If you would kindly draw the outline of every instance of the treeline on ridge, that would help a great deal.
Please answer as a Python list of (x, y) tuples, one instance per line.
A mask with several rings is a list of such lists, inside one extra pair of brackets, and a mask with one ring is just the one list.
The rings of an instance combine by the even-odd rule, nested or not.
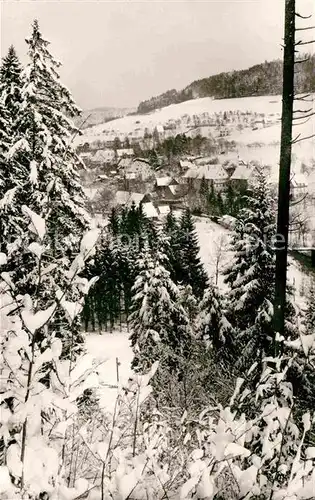
[[(147, 113), (159, 108), (197, 98), (210, 97), (217, 99), (233, 98), (253, 96), (272, 95), (280, 95), (282, 91), (282, 80), (283, 64), (281, 60), (273, 60), (275, 61), (261, 63), (244, 70), (225, 72), (195, 81), (182, 90), (178, 91), (174, 89), (168, 91), (160, 95), (141, 102), (138, 107), (138, 113)], [(298, 71), (295, 76), (295, 88), (297, 93), (311, 92), (315, 92), (315, 54), (311, 55), (301, 55), (300, 59), (307, 60), (298, 65)]]

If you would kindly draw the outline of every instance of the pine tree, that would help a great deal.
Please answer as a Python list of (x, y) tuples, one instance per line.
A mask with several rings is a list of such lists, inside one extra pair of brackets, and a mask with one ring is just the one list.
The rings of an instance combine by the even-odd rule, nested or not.
[(155, 254), (150, 251), (147, 243), (137, 263), (138, 273), (133, 289), (132, 310), (130, 317), (130, 324), (132, 332), (130, 339), (134, 354), (132, 365), (134, 370), (142, 372), (151, 366), (156, 360), (160, 361), (161, 365), (172, 371), (177, 369), (179, 357), (189, 356), (189, 348), (192, 338), (188, 316), (179, 302), (179, 288), (170, 280), (170, 274), (161, 263)]
[(119, 214), (117, 208), (118, 207), (113, 207), (110, 214), (109, 219), (109, 229), (111, 233), (115, 236), (119, 233), (119, 227), (120, 221)]
[[(39, 29), (38, 22), (34, 21), (30, 38), (26, 40), (30, 62), (23, 71), (22, 104), (19, 108), (16, 121), (16, 130), (13, 143), (7, 155), (19, 171), (19, 177), (14, 179), (16, 189), (14, 198), (2, 215), (2, 227), (7, 238), (15, 241), (15, 249), (9, 248), (8, 266), (21, 293), (30, 291), (36, 284), (36, 276), (28, 273), (30, 259), (34, 258), (28, 251), (30, 240), (26, 236), (26, 226), (21, 207), (25, 205), (45, 219), (46, 227), (46, 238), (45, 256), (54, 259), (57, 265), (55, 279), (56, 283), (61, 283), (64, 269), (73, 258), (78, 251), (82, 234), (89, 226), (89, 217), (84, 207), (85, 197), (79, 181), (78, 170), (79, 160), (72, 145), (73, 136), (78, 132), (69, 118), (76, 116), (79, 112), (68, 89), (61, 84), (57, 71), (60, 65), (48, 51), (49, 42), (43, 39)], [(59, 336), (79, 339), (78, 323), (76, 331), (69, 332), (64, 314), (60, 309), (56, 316), (54, 325)], [(42, 289), (42, 300), (50, 302), (51, 298)], [(74, 285), (71, 298), (75, 300), (77, 293)]]
[(205, 291), (200, 306), (200, 313), (199, 328), (200, 336), (205, 342), (210, 342), (213, 349), (217, 352), (223, 347), (226, 339), (226, 335), (230, 330), (231, 327), (225, 316), (223, 300), (218, 289), (215, 285), (211, 284)]
[[(4, 195), (7, 190), (7, 184), (9, 175), (8, 168), (8, 162), (6, 158), (5, 154), (8, 150), (10, 145), (10, 137), (8, 133), (9, 127), (9, 116), (6, 108), (3, 102), (2, 96), (0, 94), (0, 199), (1, 201)], [(1, 228), (1, 222), (0, 225)]]
[(14, 126), (22, 101), (22, 97), (21, 93), (22, 87), (22, 67), (16, 54), (15, 48), (11, 45), (6, 56), (3, 58), (0, 70), (0, 93), (3, 99), (3, 103), (9, 116), (9, 128), (11, 134), (13, 132)]
[(170, 272), (172, 281), (177, 284), (179, 283), (182, 277), (181, 264), (181, 246), (179, 230), (179, 225), (177, 220), (172, 210), (167, 214), (163, 229), (165, 233), (169, 239), (169, 246), (166, 252), (168, 260), (168, 269)]
[(179, 286), (180, 295), (179, 298), (179, 302), (182, 306), (188, 315), (190, 323), (194, 331), (196, 331), (196, 324), (199, 312), (199, 304), (194, 294), (190, 285), (184, 286)]
[(240, 211), (232, 240), (232, 247), (234, 251), (234, 260), (225, 272), (225, 281), (230, 287), (227, 299), (228, 306), (227, 317), (234, 328), (226, 345), (226, 350), (232, 352), (235, 357), (240, 357), (242, 362), (251, 364), (254, 357), (270, 352), (272, 335), (272, 320), (273, 310), (272, 306), (274, 290), (275, 257), (273, 246), (273, 238), (275, 234), (275, 216), (273, 208), (273, 201), (264, 176), (260, 174), (256, 185), (246, 199), (248, 206)]
[(16, 221), (17, 215), (16, 211), (7, 210), (7, 205), (10, 205), (11, 201), (14, 196), (15, 188), (21, 185), (23, 177), (23, 169), (13, 160), (8, 156), (8, 152), (14, 140), (17, 116), (20, 109), (22, 99), (21, 92), (22, 83), (21, 70), (21, 66), (17, 57), (13, 46), (11, 46), (6, 57), (3, 58), (0, 70), (0, 201), (0, 247), (1, 251), (6, 251), (6, 244), (12, 237), (7, 230), (5, 221), (9, 216), (14, 218), (13, 227), (16, 226)]
[(181, 268), (182, 273), (181, 280), (184, 284), (190, 284), (196, 297), (202, 297), (204, 291), (207, 285), (208, 278), (200, 259), (199, 255), (200, 249), (198, 239), (190, 210), (187, 208), (181, 216), (180, 225), (180, 245), (181, 249), (180, 253), (181, 257)]
[(26, 40), (29, 50), (30, 63), (26, 67), (24, 74), (24, 83), (22, 91), (23, 105), (17, 117), (17, 133), (10, 154), (13, 160), (19, 164), (24, 174), (24, 182), (19, 192), (20, 199), (23, 198), (23, 203), (36, 212), (46, 216), (46, 222), (51, 242), (52, 253), (55, 257), (60, 255), (65, 256), (69, 252), (75, 252), (83, 230), (88, 226), (89, 220), (84, 208), (85, 198), (79, 180), (77, 169), (79, 161), (71, 143), (76, 130), (68, 117), (75, 117), (79, 112), (68, 89), (61, 84), (57, 70), (61, 66), (48, 51), (49, 42), (43, 39), (39, 29), (38, 22), (34, 20), (31, 38)]

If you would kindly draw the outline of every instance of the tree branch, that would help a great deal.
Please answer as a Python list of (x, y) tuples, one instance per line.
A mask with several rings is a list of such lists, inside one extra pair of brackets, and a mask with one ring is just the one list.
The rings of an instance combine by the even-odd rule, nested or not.
[(314, 137), (315, 137), (315, 134), (313, 134), (309, 136), (301, 138), (299, 138), (301, 134), (300, 133), (297, 137), (297, 139), (293, 140), (292, 143), (293, 144), (300, 142), (304, 140), (310, 139)]
[(303, 110), (297, 109), (299, 110), (294, 110), (293, 113), (310, 113), (308, 112), (312, 111), (313, 108), (309, 108), (308, 110)]
[(310, 113), (304, 116), (294, 117), (293, 116), (293, 121), (295, 120), (299, 120), (306, 119), (310, 118), (315, 115), (315, 112), (311, 112), (313, 113)]
[(304, 59), (296, 60), (294, 64), (298, 64), (306, 62), (310, 60), (310, 58), (308, 58)]
[(296, 16), (302, 19), (308, 19), (312, 17), (312, 15), (306, 16), (304, 16), (300, 14), (297, 12), (295, 12), (295, 16)]
[(304, 42), (300, 40), (301, 41), (296, 42), (295, 45), (296, 46), (306, 45), (310, 44), (315, 43), (315, 40), (312, 40)]
[(296, 27), (296, 31), (302, 31), (306, 30), (315, 29), (315, 26), (309, 26), (311, 27), (297, 28)]

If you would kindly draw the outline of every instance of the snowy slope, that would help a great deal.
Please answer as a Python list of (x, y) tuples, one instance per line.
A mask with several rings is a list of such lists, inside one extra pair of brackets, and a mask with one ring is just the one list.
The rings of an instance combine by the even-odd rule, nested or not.
[[(200, 247), (200, 257), (210, 278), (214, 280), (215, 276), (216, 263), (218, 252), (222, 254), (219, 260), (219, 274), (218, 287), (224, 292), (228, 289), (224, 282), (222, 272), (226, 265), (230, 263), (233, 256), (233, 253), (229, 246), (230, 236), (230, 232), (219, 225), (206, 218), (195, 217), (196, 229), (198, 235)], [(289, 258), (288, 280), (290, 284), (294, 286), (295, 290), (294, 301), (300, 307), (304, 307), (305, 303), (305, 295), (310, 283), (310, 277), (302, 269), (301, 265), (292, 258)]]

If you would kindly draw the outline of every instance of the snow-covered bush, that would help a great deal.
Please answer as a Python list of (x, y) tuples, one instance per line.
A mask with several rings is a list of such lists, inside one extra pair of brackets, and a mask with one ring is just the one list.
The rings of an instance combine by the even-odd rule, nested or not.
[[(66, 477), (65, 444), (68, 437), (68, 429), (73, 425), (78, 409), (76, 402), (85, 390), (98, 385), (98, 381), (89, 356), (83, 355), (74, 363), (71, 354), (69, 359), (61, 359), (62, 343), (48, 327), (54, 316), (58, 305), (63, 308), (70, 325), (81, 311), (85, 295), (95, 280), (88, 281), (78, 276), (91, 253), (98, 235), (96, 231), (90, 231), (82, 238), (80, 251), (67, 273), (65, 278), (69, 288), (74, 281), (80, 282), (81, 297), (75, 302), (67, 301), (67, 289), (51, 290), (56, 295), (50, 298), (49, 306), (45, 306), (36, 292), (32, 297), (28, 295), (18, 295), (13, 281), (9, 273), (3, 271), (0, 282), (1, 366), (0, 390), (1, 394), (0, 430), (3, 452), (3, 464), (1, 464), (0, 498), (34, 499), (47, 497), (52, 500), (74, 498), (68, 495)], [(38, 237), (30, 249), (36, 256), (37, 260), (35, 264), (37, 270), (36, 285), (37, 290), (41, 289), (42, 280), (53, 271), (54, 265), (42, 267), (43, 244), (46, 230), (45, 220), (25, 206), (23, 212), (29, 218), (31, 231)], [(86, 481), (77, 481), (76, 496), (86, 489)], [(1, 253), (0, 264), (5, 265), (6, 255)]]

